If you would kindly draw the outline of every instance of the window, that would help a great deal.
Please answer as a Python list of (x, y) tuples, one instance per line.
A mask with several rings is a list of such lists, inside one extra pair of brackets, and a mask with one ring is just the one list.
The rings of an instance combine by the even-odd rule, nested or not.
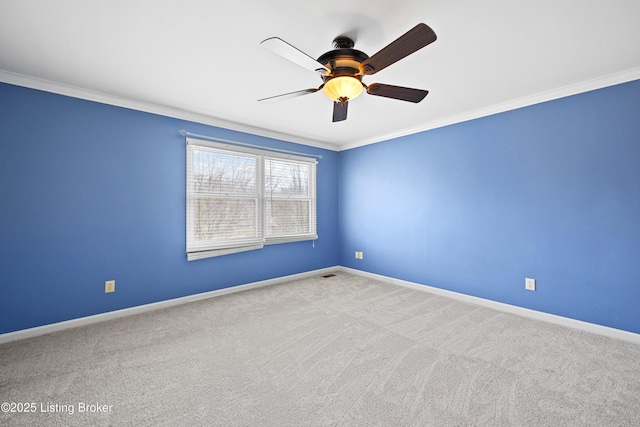
[(189, 260), (197, 259), (262, 248), (264, 244), (269, 244), (316, 239), (316, 212), (315, 181), (316, 163), (315, 159), (187, 138), (187, 252)]

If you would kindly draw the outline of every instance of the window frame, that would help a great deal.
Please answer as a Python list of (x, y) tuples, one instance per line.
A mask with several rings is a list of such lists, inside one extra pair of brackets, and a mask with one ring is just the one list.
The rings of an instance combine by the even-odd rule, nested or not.
[[(219, 142), (208, 141), (196, 138), (187, 137), (186, 152), (186, 248), (188, 261), (259, 249), (267, 245), (318, 239), (317, 228), (317, 195), (316, 191), (317, 179), (317, 162), (315, 158), (240, 146)], [(195, 194), (193, 177), (193, 151), (201, 147), (204, 150), (239, 156), (250, 156), (256, 158), (255, 179), (256, 184), (258, 235), (256, 239), (248, 239), (244, 241), (228, 239), (226, 244), (223, 239), (216, 242), (195, 242), (194, 237), (195, 213)], [(265, 164), (268, 158), (278, 161), (288, 161), (309, 166), (308, 187), (308, 197), (289, 197), (295, 199), (309, 201), (309, 233), (281, 236), (267, 237), (267, 215), (266, 208), (267, 200)], [(285, 197), (272, 197), (272, 200), (288, 199)]]

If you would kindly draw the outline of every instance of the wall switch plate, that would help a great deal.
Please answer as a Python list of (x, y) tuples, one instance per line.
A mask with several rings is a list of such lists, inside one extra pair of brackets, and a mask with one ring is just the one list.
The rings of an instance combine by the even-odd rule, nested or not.
[(115, 292), (115, 280), (108, 280), (110, 281), (105, 281), (105, 293), (110, 293)]
[(526, 290), (535, 291), (535, 279), (527, 278), (525, 280), (525, 288)]

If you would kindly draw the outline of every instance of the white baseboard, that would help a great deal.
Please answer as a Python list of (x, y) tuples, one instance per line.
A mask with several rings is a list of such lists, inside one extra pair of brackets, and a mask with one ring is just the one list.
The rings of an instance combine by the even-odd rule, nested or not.
[(365, 277), (442, 296), (461, 301), (482, 306), (500, 311), (580, 330), (613, 338), (632, 342), (640, 344), (640, 334), (564, 317), (494, 301), (416, 283), (376, 274), (341, 266), (338, 270)]
[(107, 321), (113, 319), (165, 308), (200, 300), (267, 286), (274, 285), (294, 280), (341, 271), (381, 281), (470, 303), (513, 314), (580, 330), (640, 344), (640, 334), (630, 332), (595, 324), (498, 302), (429, 286), (341, 266), (335, 266), (287, 276), (280, 277), (222, 289), (134, 307), (99, 314), (41, 326), (8, 333), (0, 334), (0, 344), (12, 341), (24, 339), (55, 332), (70, 328)]
[(133, 307), (65, 321), (41, 326), (8, 333), (0, 334), (0, 344), (12, 341), (24, 339), (72, 328), (151, 311), (205, 299), (262, 287), (274, 285), (294, 280), (331, 273), (337, 271), (338, 266), (326, 268), (260, 281), (192, 295)]

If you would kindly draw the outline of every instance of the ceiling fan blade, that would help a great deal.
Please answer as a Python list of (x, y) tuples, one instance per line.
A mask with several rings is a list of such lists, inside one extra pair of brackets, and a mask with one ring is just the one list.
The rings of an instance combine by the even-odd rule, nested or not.
[(258, 102), (265, 103), (273, 103), (301, 96), (308, 94), (314, 93), (321, 89), (318, 88), (313, 88), (287, 93), (283, 94), (265, 98), (259, 99)]
[(403, 35), (363, 62), (361, 66), (363, 73), (367, 75), (374, 74), (379, 71), (400, 60), (433, 42), (437, 39), (435, 32), (428, 26), (424, 23), (420, 23)]
[(396, 99), (416, 103), (418, 103), (424, 99), (428, 93), (428, 91), (424, 90), (390, 85), (375, 83), (367, 86), (367, 93), (373, 95)]
[(273, 37), (265, 40), (260, 43), (263, 46), (277, 54), (308, 70), (324, 75), (330, 73), (329, 69), (305, 53), (281, 39), (277, 37)]
[(334, 102), (333, 115), (333, 122), (343, 121), (347, 119), (348, 102), (340, 103), (342, 102)]

